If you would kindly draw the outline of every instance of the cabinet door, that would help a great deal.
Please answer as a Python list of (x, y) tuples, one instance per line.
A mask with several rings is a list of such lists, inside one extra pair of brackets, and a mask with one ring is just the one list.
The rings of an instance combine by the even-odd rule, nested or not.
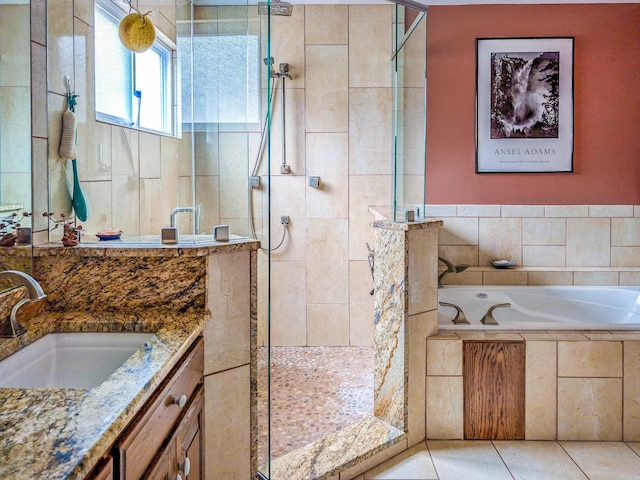
[(204, 433), (203, 426), (204, 419), (203, 414), (204, 396), (204, 389), (201, 388), (195, 396), (191, 405), (185, 415), (177, 431), (177, 445), (178, 467), (179, 472), (183, 473), (187, 480), (204, 480), (203, 457), (202, 453)]
[(525, 342), (505, 341), (465, 341), (463, 346), (464, 422), (464, 439), (490, 439), (511, 440), (524, 439), (525, 423)]
[(176, 463), (176, 444), (173, 438), (166, 446), (164, 450), (158, 455), (150, 468), (144, 475), (142, 478), (146, 480), (174, 480), (177, 478)]
[(113, 461), (110, 456), (109, 458), (102, 460), (96, 467), (84, 480), (113, 480)]

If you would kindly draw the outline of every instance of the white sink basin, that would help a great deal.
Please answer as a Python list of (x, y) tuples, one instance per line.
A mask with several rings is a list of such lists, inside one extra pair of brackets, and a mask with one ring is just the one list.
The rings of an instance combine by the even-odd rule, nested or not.
[(83, 389), (95, 387), (101, 384), (125, 362), (134, 353), (153, 337), (153, 333), (141, 333), (125, 332), (121, 333), (99, 332), (75, 332), (73, 333), (52, 333), (47, 335), (0, 361), (0, 388), (79, 388)]

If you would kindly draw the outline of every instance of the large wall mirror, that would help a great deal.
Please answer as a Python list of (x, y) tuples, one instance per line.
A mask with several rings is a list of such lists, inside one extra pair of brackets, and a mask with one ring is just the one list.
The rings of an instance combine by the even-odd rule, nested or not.
[(7, 234), (16, 233), (19, 241), (11, 242), (11, 237), (7, 237), (4, 245), (0, 247), (0, 270), (12, 269), (27, 271), (31, 271), (31, 217), (25, 217), (23, 213), (31, 213), (32, 194), (31, 190), (31, 108), (30, 49), (24, 46), (30, 45), (30, 7), (29, 0), (0, 0), (0, 91), (0, 240)]

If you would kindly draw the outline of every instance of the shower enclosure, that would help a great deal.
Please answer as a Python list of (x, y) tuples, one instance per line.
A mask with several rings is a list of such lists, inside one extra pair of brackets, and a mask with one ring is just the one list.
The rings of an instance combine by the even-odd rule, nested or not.
[[(372, 243), (370, 205), (393, 205), (395, 213), (411, 209), (423, 216), (424, 210), (424, 98), (425, 90), (424, 65), (425, 17), (392, 5), (315, 5), (268, 2), (225, 5), (225, 0), (191, 0), (178, 8), (178, 60), (182, 91), (179, 97), (182, 133), (179, 156), (179, 204), (201, 207), (200, 233), (210, 233), (215, 225), (229, 224), (231, 234), (261, 240), (258, 262), (258, 370), (252, 380), (257, 386), (257, 464), (262, 479), (285, 480), (271, 464), (285, 462), (289, 453), (373, 414), (373, 297), (366, 245)], [(178, 216), (179, 228), (193, 229), (191, 215)]]

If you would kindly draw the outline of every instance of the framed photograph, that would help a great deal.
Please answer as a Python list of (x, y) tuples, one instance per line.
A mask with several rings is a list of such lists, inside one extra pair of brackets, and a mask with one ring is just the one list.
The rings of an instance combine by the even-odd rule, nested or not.
[(476, 39), (477, 66), (476, 89), (476, 173), (573, 172), (573, 61), (574, 37), (553, 38)]

